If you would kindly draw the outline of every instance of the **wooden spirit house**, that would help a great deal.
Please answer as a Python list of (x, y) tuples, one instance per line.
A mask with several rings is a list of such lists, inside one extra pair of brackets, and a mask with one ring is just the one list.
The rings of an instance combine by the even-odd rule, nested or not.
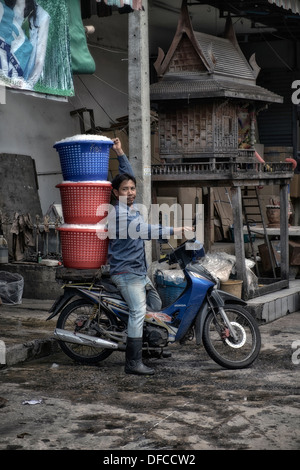
[[(264, 163), (262, 159), (258, 160), (254, 147), (256, 114), (271, 103), (282, 103), (282, 98), (276, 94), (255, 84), (260, 70), (253, 55), (247, 62), (238, 44), (230, 17), (227, 18), (224, 37), (217, 37), (193, 30), (187, 7), (187, 1), (183, 0), (176, 33), (166, 56), (160, 48), (155, 65), (158, 81), (150, 86), (150, 95), (152, 106), (156, 108), (158, 117), (159, 153), (161, 164), (152, 166), (153, 193), (155, 198), (157, 185), (211, 188), (216, 186), (231, 188), (235, 234), (235, 245), (236, 253), (244, 253), (243, 221), (241, 188), (275, 184), (280, 185), (281, 210), (281, 229), (282, 249), (281, 275), (284, 283), (277, 283), (277, 288), (288, 283), (288, 235), (287, 210), (288, 184), (293, 175), (291, 163)], [(206, 250), (210, 245), (210, 225), (209, 208), (211, 203), (208, 190), (208, 197), (204, 203), (206, 211), (205, 220)], [(239, 278), (244, 281), (244, 297), (247, 298), (245, 271), (245, 256), (237, 256), (237, 270)]]

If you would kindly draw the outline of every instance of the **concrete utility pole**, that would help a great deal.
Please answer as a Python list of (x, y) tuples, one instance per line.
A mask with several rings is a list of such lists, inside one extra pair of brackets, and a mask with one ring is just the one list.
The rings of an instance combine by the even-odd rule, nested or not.
[[(145, 206), (149, 215), (151, 200), (151, 141), (150, 118), (150, 101), (149, 86), (150, 82), (149, 71), (149, 53), (148, 30), (148, 0), (143, 0), (144, 11), (134, 11), (128, 15), (128, 80), (129, 102), (129, 156), (137, 181), (137, 195), (136, 202)], [(149, 241), (146, 246), (148, 262), (151, 262), (151, 244)]]

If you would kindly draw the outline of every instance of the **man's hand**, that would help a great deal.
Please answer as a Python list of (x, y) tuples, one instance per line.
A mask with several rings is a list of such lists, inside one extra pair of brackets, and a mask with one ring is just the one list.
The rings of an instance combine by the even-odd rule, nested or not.
[(183, 235), (187, 232), (194, 232), (194, 227), (190, 226), (186, 226), (182, 227), (174, 227), (174, 235)]
[(120, 156), (124, 155), (124, 150), (123, 152), (121, 142), (119, 138), (114, 138), (116, 139), (112, 139), (114, 143), (112, 147), (112, 148), (116, 153), (119, 157)]

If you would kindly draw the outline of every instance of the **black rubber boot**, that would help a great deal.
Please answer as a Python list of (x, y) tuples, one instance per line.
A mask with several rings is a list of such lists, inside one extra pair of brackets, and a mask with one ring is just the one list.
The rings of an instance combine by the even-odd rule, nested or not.
[(144, 375), (154, 375), (154, 370), (150, 368), (143, 364), (142, 359), (142, 338), (127, 338), (126, 353), (125, 371), (127, 374)]

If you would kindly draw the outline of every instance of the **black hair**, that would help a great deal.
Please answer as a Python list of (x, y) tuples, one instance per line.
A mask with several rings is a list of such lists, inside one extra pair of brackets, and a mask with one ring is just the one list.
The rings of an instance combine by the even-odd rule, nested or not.
[[(37, 9), (37, 5), (35, 0), (26, 0), (25, 3), (24, 11), (23, 16), (24, 14), (24, 19), (32, 19), (34, 25), (36, 28), (35, 20), (36, 22)], [(14, 9), (16, 5), (16, 0), (4, 0), (6, 6), (12, 9)], [(30, 29), (31, 28), (31, 24), (29, 24)]]
[(4, 0), (6, 6), (12, 9), (15, 7), (16, 1), (17, 0)]
[[(26, 0), (25, 4), (24, 13), (24, 19), (28, 18), (29, 20), (32, 19), (33, 24), (36, 28), (35, 20), (36, 22), (37, 9), (37, 5), (35, 0)], [(31, 25), (29, 22), (30, 28), (31, 30)]]
[(136, 178), (128, 173), (123, 173), (115, 176), (112, 181), (112, 188), (118, 190), (122, 182), (127, 180), (132, 180), (136, 186)]

